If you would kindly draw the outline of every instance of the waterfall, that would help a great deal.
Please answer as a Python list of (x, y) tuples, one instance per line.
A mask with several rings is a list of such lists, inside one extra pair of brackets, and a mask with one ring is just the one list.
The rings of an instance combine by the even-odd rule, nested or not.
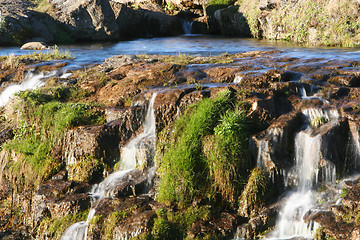
[(191, 34), (192, 34), (192, 29), (193, 21), (184, 20), (183, 22), (182, 20), (182, 24), (183, 30), (186, 35)]
[(336, 168), (332, 163), (326, 162), (325, 166), (322, 166), (321, 162), (322, 158), (321, 149), (322, 134), (316, 133), (311, 125), (314, 119), (320, 118), (327, 119), (328, 124), (336, 124), (339, 116), (337, 110), (332, 110), (314, 109), (313, 108), (303, 110), (303, 113), (307, 120), (305, 129), (297, 133), (295, 137), (295, 166), (285, 181), (287, 181), (286, 185), (290, 185), (293, 180), (293, 185), (297, 186), (295, 191), (289, 194), (281, 210), (274, 230), (271, 239), (289, 239), (293, 237), (300, 237), (311, 238), (318, 225), (312, 222), (308, 223), (304, 222), (303, 217), (308, 211), (316, 206), (314, 188), (321, 182), (335, 182), (336, 178)]
[(5, 106), (15, 93), (22, 91), (28, 90), (32, 90), (42, 86), (46, 83), (42, 80), (55, 76), (57, 73), (57, 71), (52, 71), (46, 74), (42, 72), (38, 73), (33, 73), (32, 71), (28, 71), (25, 75), (23, 81), (19, 84), (12, 84), (8, 86), (1, 92), (0, 97), (0, 107), (1, 107)]
[(123, 148), (121, 156), (121, 169), (111, 174), (100, 183), (93, 186), (93, 187), (89, 194), (95, 199), (94, 206), (90, 210), (86, 221), (79, 222), (72, 225), (63, 233), (61, 240), (85, 240), (87, 236), (88, 224), (95, 214), (95, 209), (102, 199), (106, 197), (114, 197), (113, 193), (120, 182), (128, 179), (132, 170), (138, 166), (138, 159), (142, 156), (139, 156), (139, 147), (144, 146), (144, 142), (152, 142), (148, 147), (152, 148), (152, 153), (155, 149), (156, 131), (156, 126), (153, 106), (154, 104), (157, 93), (153, 93), (150, 101), (145, 119), (143, 132), (132, 140)]

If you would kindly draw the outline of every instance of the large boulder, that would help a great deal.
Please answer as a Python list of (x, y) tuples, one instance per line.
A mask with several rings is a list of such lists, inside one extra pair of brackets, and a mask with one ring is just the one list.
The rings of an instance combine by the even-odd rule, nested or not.
[(67, 28), (71, 32), (72, 36), (79, 40), (93, 40), (114, 39), (118, 38), (119, 28), (115, 20), (115, 15), (108, 0), (99, 0), (83, 1), (79, 0), (75, 1), (63, 0), (50, 0), (50, 3), (59, 11), (53, 11), (51, 14)]
[(215, 17), (220, 26), (221, 33), (224, 35), (236, 36), (245, 37), (251, 37), (250, 29), (246, 19), (241, 12), (237, 12), (237, 7), (235, 6), (230, 6), (230, 7), (223, 9), (217, 10), (214, 14)]
[(80, 40), (106, 40), (125, 39), (133, 37), (156, 36), (160, 36), (173, 35), (182, 33), (181, 23), (178, 18), (167, 15), (162, 12), (146, 10), (142, 9), (134, 10), (119, 2), (104, 0), (77, 1), (61, 0), (49, 0), (57, 11), (53, 10), (50, 14), (58, 21), (62, 23), (75, 39)]

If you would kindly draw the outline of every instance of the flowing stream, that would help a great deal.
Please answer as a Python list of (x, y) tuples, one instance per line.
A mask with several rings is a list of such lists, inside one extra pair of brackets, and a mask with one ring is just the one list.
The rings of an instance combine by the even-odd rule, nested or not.
[[(321, 134), (316, 131), (317, 128), (313, 126), (315, 121), (319, 119), (324, 119), (327, 123), (334, 125), (338, 123), (339, 113), (335, 110), (324, 110), (320, 108), (309, 108), (302, 111), (306, 119), (304, 129), (296, 134), (295, 139), (295, 167), (287, 174), (286, 185), (295, 185), (296, 189), (288, 195), (279, 214), (275, 229), (272, 233), (270, 239), (312, 239), (314, 232), (319, 226), (311, 221), (307, 223), (304, 221), (304, 217), (309, 210), (317, 207), (317, 203), (315, 202), (316, 190), (320, 183), (334, 183), (336, 179), (336, 166), (323, 159), (321, 151), (321, 144), (322, 138)], [(325, 161), (325, 163), (320, 162)]]
[(52, 71), (46, 74), (42, 72), (36, 74), (31, 71), (28, 71), (25, 75), (23, 81), (19, 84), (12, 84), (6, 87), (0, 94), (0, 107), (1, 107), (5, 106), (15, 93), (26, 90), (32, 90), (42, 86), (45, 85), (44, 79), (52, 77), (56, 75), (58, 71)]
[[(93, 187), (89, 194), (93, 197), (94, 201), (93, 206), (90, 210), (86, 221), (79, 222), (72, 225), (64, 232), (61, 238), (63, 240), (82, 240), (86, 239), (89, 222), (95, 214), (95, 209), (102, 199), (113, 196), (113, 192), (120, 183), (127, 179), (132, 170), (136, 168), (138, 159), (141, 153), (137, 150), (142, 147), (143, 142), (146, 142), (148, 147), (155, 149), (156, 129), (154, 111), (153, 107), (157, 93), (155, 91), (152, 96), (148, 106), (147, 112), (145, 117), (144, 128), (143, 132), (130, 141), (122, 150), (121, 158), (120, 162), (122, 167), (117, 171), (111, 174), (100, 183), (93, 186)], [(149, 141), (152, 143), (149, 145)]]

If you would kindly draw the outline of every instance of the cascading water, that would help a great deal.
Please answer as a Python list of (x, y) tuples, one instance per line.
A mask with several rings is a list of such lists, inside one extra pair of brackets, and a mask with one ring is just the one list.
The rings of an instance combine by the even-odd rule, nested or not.
[(183, 30), (186, 35), (191, 34), (192, 34), (192, 29), (193, 23), (192, 21), (184, 20), (182, 23)]
[(153, 93), (150, 101), (145, 119), (143, 132), (132, 140), (123, 148), (120, 161), (121, 165), (120, 170), (111, 174), (100, 183), (94, 186), (89, 194), (92, 196), (95, 201), (92, 208), (90, 210), (86, 221), (79, 222), (72, 225), (64, 232), (61, 238), (63, 240), (82, 240), (86, 239), (87, 235), (88, 224), (95, 214), (95, 209), (102, 199), (106, 197), (113, 197), (113, 193), (120, 182), (127, 179), (130, 172), (138, 166), (138, 159), (141, 152), (137, 151), (144, 146), (144, 142), (147, 142), (146, 146), (153, 152), (155, 148), (156, 132), (156, 127), (153, 106), (157, 93)]
[[(290, 239), (295, 237), (312, 238), (313, 231), (317, 229), (317, 225), (311, 222), (306, 224), (302, 218), (308, 211), (316, 206), (314, 199), (315, 194), (314, 190), (320, 180), (323, 182), (335, 182), (336, 178), (336, 169), (333, 164), (328, 163), (324, 166), (320, 165), (321, 157), (321, 134), (316, 134), (311, 124), (314, 120), (320, 118), (330, 122), (326, 124), (336, 124), (339, 116), (336, 110), (326, 111), (322, 109), (307, 109), (302, 112), (307, 120), (305, 129), (296, 134), (295, 141), (295, 155), (296, 165), (285, 180), (287, 185), (294, 185), (298, 187), (289, 196), (285, 201), (284, 207), (281, 209), (277, 223), (271, 239)], [(319, 176), (321, 173), (321, 179)]]
[(45, 84), (44, 79), (52, 77), (56, 75), (58, 71), (52, 71), (48, 73), (42, 73), (44, 72), (37, 73), (37, 74), (30, 71), (28, 72), (27, 72), (23, 80), (20, 84), (13, 84), (6, 87), (0, 95), (0, 107), (4, 107), (7, 103), (15, 93), (26, 90), (32, 90), (41, 87)]

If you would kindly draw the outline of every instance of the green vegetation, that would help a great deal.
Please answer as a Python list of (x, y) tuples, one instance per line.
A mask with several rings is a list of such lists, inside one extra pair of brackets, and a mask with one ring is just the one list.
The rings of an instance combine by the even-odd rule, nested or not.
[(247, 184), (245, 188), (240, 197), (239, 203), (241, 204), (239, 208), (239, 214), (243, 216), (249, 217), (254, 213), (260, 212), (265, 205), (266, 200), (267, 182), (266, 177), (264, 171), (258, 168), (254, 168), (251, 173)]
[(48, 235), (47, 238), (54, 239), (60, 239), (61, 236), (68, 227), (77, 222), (84, 221), (86, 220), (88, 214), (88, 210), (80, 212), (71, 214), (61, 217), (57, 218), (53, 218), (47, 217), (42, 220), (39, 227), (37, 232), (40, 234), (44, 234), (45, 233)]
[(253, 37), (258, 38), (258, 37), (262, 37), (260, 31), (258, 19), (260, 15), (261, 12), (259, 6), (259, 1), (253, 0), (239, 0), (235, 3), (240, 6), (239, 7), (239, 12), (243, 13), (243, 14), (246, 19), (250, 29), (250, 31)]
[(214, 15), (215, 11), (220, 9), (225, 8), (235, 3), (236, 0), (210, 0), (206, 5), (206, 11), (207, 15), (212, 16)]
[(173, 129), (172, 139), (167, 146), (158, 146), (164, 148), (166, 153), (161, 157), (159, 156), (160, 173), (159, 200), (165, 202), (176, 202), (183, 206), (187, 206), (195, 196), (206, 195), (212, 198), (220, 191), (223, 201), (235, 204), (238, 196), (242, 188), (243, 180), (247, 178), (247, 171), (248, 161), (247, 154), (248, 134), (245, 114), (241, 111), (237, 111), (234, 104), (235, 99), (234, 95), (231, 91), (227, 90), (218, 94), (216, 98), (203, 100), (197, 104), (193, 106), (174, 124)]
[[(188, 233), (192, 225), (200, 220), (206, 221), (210, 220), (210, 212), (207, 206), (201, 207), (190, 207), (184, 211), (179, 211), (175, 212), (170, 210), (163, 209), (157, 210), (157, 218), (155, 218), (153, 223), (152, 230), (135, 238), (135, 239), (140, 240), (157, 240), (170, 239), (177, 240), (188, 239)], [(207, 239), (206, 237), (201, 239)], [(215, 238), (209, 238), (212, 239), (217, 239)]]
[(252, 1), (243, 0), (239, 0), (236, 4), (240, 6), (239, 11), (243, 13), (249, 25), (251, 32), (254, 37), (265, 37), (271, 39), (280, 39), (303, 43), (310, 45), (336, 46), (349, 47), (358, 46), (360, 43), (360, 36), (359, 11), (358, 2), (354, 0), (336, 0), (329, 2), (324, 0), (316, 1), (308, 0), (295, 2), (288, 2), (277, 6), (271, 11), (266, 13), (266, 25), (263, 19), (261, 25), (258, 19), (262, 16), (259, 7), (259, 1), (251, 0)]
[(67, 95), (59, 88), (48, 90), (47, 94), (39, 90), (19, 92), (17, 95), (21, 100), (13, 106), (15, 114), (14, 116), (9, 116), (9, 120), (17, 123), (18, 127), (15, 132), (15, 136), (13, 140), (6, 143), (3, 148), (15, 153), (23, 161), (9, 161), (9, 177), (15, 181), (17, 187), (22, 185), (26, 188), (31, 188), (34, 184), (36, 185), (42, 180), (48, 179), (62, 167), (61, 157), (56, 154), (56, 150), (60, 147), (61, 140), (66, 129), (81, 125), (94, 124), (101, 124), (104, 120), (103, 113), (93, 106), (87, 104), (79, 103), (63, 102)]
[(130, 210), (126, 210), (124, 211), (116, 211), (109, 215), (105, 222), (104, 236), (106, 240), (109, 240), (114, 239), (113, 236), (113, 231), (116, 226), (117, 223), (128, 216), (130, 214)]
[(98, 180), (102, 178), (102, 174), (104, 169), (104, 165), (103, 162), (91, 156), (90, 156), (85, 159), (82, 159), (72, 166), (71, 167), (68, 171), (68, 179), (71, 180), (83, 182), (94, 183)]
[(330, 121), (329, 120), (329, 119), (325, 117), (319, 117), (312, 119), (310, 123), (310, 124), (312, 127), (316, 127), (316, 128), (321, 126)]
[(1, 56), (0, 59), (1, 65), (1, 69), (18, 68), (23, 65), (30, 60), (35, 61), (39, 61), (37, 62), (43, 61), (62, 60), (71, 59), (73, 58), (70, 53), (69, 51), (65, 51), (59, 50), (59, 49), (55, 44), (54, 49), (50, 50), (35, 52), (31, 54), (15, 56), (14, 54), (11, 54), (7, 56)]

